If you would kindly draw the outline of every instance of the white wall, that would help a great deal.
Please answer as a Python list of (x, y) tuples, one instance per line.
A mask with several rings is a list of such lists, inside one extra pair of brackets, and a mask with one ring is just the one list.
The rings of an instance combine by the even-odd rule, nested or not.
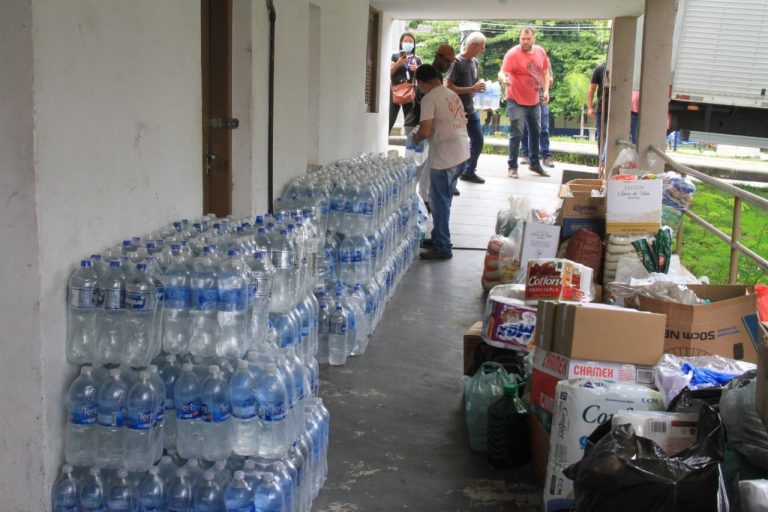
[(252, 60), (251, 20), (252, 0), (233, 0), (232, 5), (232, 117), (239, 119), (239, 128), (232, 130), (232, 211), (235, 216), (250, 215), (254, 208), (252, 153)]

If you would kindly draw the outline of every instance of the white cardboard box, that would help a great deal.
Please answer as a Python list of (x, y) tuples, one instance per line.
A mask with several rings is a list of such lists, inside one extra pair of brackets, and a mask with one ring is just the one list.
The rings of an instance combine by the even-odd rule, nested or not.
[(656, 179), (654, 180), (608, 180), (606, 188), (607, 205), (606, 222), (606, 233), (656, 233), (661, 225), (662, 203), (662, 180)]

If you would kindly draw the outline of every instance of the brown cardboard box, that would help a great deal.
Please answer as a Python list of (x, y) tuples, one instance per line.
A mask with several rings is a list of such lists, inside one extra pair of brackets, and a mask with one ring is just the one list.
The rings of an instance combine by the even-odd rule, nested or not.
[(474, 324), (465, 332), (463, 340), (464, 350), (464, 374), (468, 376), (474, 362), (474, 356), (477, 348), (480, 343), (483, 343), (482, 334), (482, 322), (479, 321)]
[(560, 303), (556, 315), (556, 324), (552, 346), (552, 351), (565, 356), (579, 359), (630, 363), (644, 365), (656, 365), (663, 352), (666, 315), (638, 311), (631, 309), (592, 303), (586, 304)]
[(761, 336), (761, 340), (758, 352), (758, 361), (755, 404), (757, 411), (762, 419), (764, 425), (768, 430), (768, 324), (760, 324)]
[(552, 301), (547, 301), (539, 300), (537, 307), (537, 313), (536, 326), (534, 335), (535, 345), (545, 350), (551, 350), (554, 329), (556, 321), (555, 316), (557, 308), (558, 302)]
[(680, 355), (714, 354), (734, 359), (738, 359), (756, 363), (757, 359), (758, 322), (756, 312), (757, 304), (753, 286), (739, 285), (690, 285), (699, 298), (711, 300), (709, 304), (691, 306), (663, 301), (646, 297), (639, 297), (637, 306), (640, 310), (666, 314), (667, 320), (664, 351)]
[(544, 483), (548, 458), (549, 448), (550, 433), (545, 427), (539, 415), (532, 413), (530, 415), (530, 443), (532, 459), (535, 473), (540, 483)]
[(563, 240), (571, 237), (581, 228), (592, 231), (604, 238), (605, 231), (606, 197), (592, 197), (591, 192), (602, 188), (605, 184), (602, 180), (578, 179), (561, 186), (560, 197), (563, 201), (558, 217), (558, 223), (561, 227), (560, 239)]

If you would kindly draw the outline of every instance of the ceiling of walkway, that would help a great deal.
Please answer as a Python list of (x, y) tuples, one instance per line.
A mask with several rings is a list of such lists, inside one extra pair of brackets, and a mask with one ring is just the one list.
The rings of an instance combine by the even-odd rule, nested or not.
[(640, 16), (644, 12), (645, 0), (371, 0), (371, 5), (394, 19), (430, 19), (463, 20), (512, 19), (607, 19), (623, 16)]

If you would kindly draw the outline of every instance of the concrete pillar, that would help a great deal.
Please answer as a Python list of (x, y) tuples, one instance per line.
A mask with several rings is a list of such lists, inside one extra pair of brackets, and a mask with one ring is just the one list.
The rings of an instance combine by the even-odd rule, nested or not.
[(618, 145), (617, 140), (629, 140), (630, 110), (635, 49), (636, 17), (619, 17), (614, 20), (612, 31), (612, 58), (610, 68), (610, 89), (607, 127), (605, 140), (607, 144), (606, 163), (606, 169), (610, 170), (617, 156), (624, 146)]
[(678, 4), (678, 0), (646, 0), (643, 28), (643, 41), (640, 88), (641, 98), (638, 127), (638, 150), (642, 167), (651, 172), (663, 171), (664, 163), (657, 158), (652, 158), (653, 164), (647, 163), (648, 147), (654, 145), (664, 148), (668, 119), (669, 88), (671, 79), (671, 62), (674, 30)]

